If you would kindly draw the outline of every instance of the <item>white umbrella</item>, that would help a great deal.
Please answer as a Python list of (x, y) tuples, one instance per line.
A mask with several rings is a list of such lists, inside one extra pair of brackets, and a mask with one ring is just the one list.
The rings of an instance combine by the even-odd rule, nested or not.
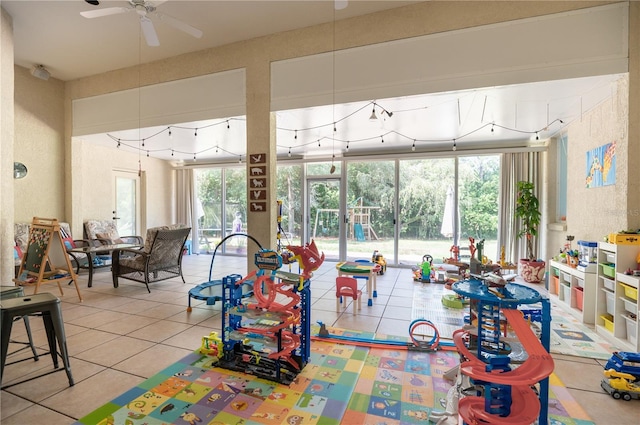
[[(454, 235), (454, 224), (455, 220), (454, 205), (454, 192), (452, 187), (448, 187), (447, 191), (445, 203), (442, 223), (441, 228), (441, 234), (448, 238), (452, 238)], [(457, 214), (458, 218), (458, 233), (460, 228), (459, 221), (459, 214)]]

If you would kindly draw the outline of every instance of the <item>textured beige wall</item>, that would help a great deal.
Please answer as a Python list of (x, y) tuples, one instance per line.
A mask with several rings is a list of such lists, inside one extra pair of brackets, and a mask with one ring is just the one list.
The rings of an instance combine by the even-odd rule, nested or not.
[(0, 276), (3, 282), (10, 282), (14, 274), (13, 244), (14, 218), (14, 206), (12, 201), (14, 196), (13, 161), (14, 129), (14, 73), (13, 58), (14, 54), (13, 43), (13, 26), (11, 17), (6, 13), (4, 9), (0, 9), (0, 150), (0, 185), (1, 189), (0, 230)]
[[(628, 94), (628, 78), (622, 78), (618, 83), (618, 88), (611, 98), (607, 100), (591, 111), (584, 113), (582, 119), (571, 124), (568, 128), (568, 165), (567, 226), (566, 234), (575, 236), (577, 240), (601, 241), (606, 234), (627, 228), (629, 211), (627, 205), (627, 195), (629, 187), (629, 179), (628, 140), (627, 136), (629, 103)], [(592, 188), (585, 188), (586, 168), (586, 152), (598, 147), (616, 141), (616, 180), (615, 185)], [(558, 247), (550, 252), (557, 252)], [(561, 243), (565, 242), (563, 235)]]
[(114, 170), (130, 172), (134, 175), (138, 173), (138, 163), (140, 159), (143, 173), (141, 185), (143, 190), (143, 204), (141, 233), (144, 235), (146, 228), (173, 223), (175, 215), (172, 208), (173, 178), (173, 172), (169, 162), (122, 151), (116, 151), (111, 148), (91, 145), (80, 142), (80, 148), (82, 152), (81, 188), (83, 221), (90, 219), (112, 219), (114, 206)]
[(64, 82), (51, 78), (46, 81), (33, 77), (28, 69), (16, 65), (15, 70), (15, 130), (14, 157), (16, 161), (23, 162), (28, 168), (28, 177), (15, 181), (14, 189), (14, 214), (16, 222), (30, 222), (34, 216), (53, 218), (65, 221), (64, 206), (65, 193), (64, 188), (63, 171), (65, 166), (64, 157)]

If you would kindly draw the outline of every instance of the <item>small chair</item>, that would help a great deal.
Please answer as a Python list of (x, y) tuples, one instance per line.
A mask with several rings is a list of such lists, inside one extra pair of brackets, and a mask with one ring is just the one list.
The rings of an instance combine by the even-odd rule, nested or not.
[[(14, 318), (37, 314), (42, 316), (48, 341), (49, 351), (52, 357), (54, 369), (35, 377), (39, 377), (50, 373), (65, 370), (70, 386), (74, 385), (70, 367), (60, 299), (49, 293), (38, 294), (1, 300), (0, 313), (1, 330), (0, 359), (0, 383), (6, 365), (11, 363), (7, 363), (8, 347)], [(33, 377), (3, 387), (13, 386), (34, 378)], [(62, 358), (63, 367), (59, 369), (58, 354)]]
[[(352, 277), (342, 276), (336, 277), (336, 311), (339, 312), (340, 310), (340, 304), (342, 301), (342, 297), (351, 297), (354, 302), (353, 314), (355, 314), (355, 302), (357, 301), (358, 306), (358, 310), (361, 310), (361, 305), (362, 291), (358, 289), (358, 284), (356, 279)], [(346, 301), (344, 304), (346, 305)]]

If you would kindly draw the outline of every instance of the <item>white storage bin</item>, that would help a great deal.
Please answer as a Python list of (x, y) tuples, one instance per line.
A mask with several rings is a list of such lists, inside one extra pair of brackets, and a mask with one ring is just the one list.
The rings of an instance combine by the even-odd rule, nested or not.
[(615, 263), (615, 253), (606, 252), (606, 259), (608, 263)]
[(571, 303), (571, 292), (570, 285), (566, 285), (562, 284), (560, 286), (562, 287), (563, 295), (563, 301), (570, 305)]
[(582, 288), (584, 288), (584, 279), (580, 278), (576, 278), (578, 277), (574, 278), (576, 279), (577, 286), (578, 286)]
[(611, 291), (615, 291), (615, 281), (610, 279), (604, 278), (603, 279), (603, 286), (607, 289)]
[(623, 297), (619, 297), (619, 299), (623, 302), (625, 311), (632, 313), (636, 315), (638, 314), (638, 310), (636, 302), (634, 301), (629, 300)]
[(637, 341), (637, 321), (626, 315), (621, 316), (626, 320), (627, 336), (627, 340), (634, 346), (636, 345)]
[(572, 275), (568, 273), (562, 271), (561, 273), (562, 281), (570, 283), (571, 281)]
[(606, 312), (612, 316), (616, 315), (615, 314), (615, 294), (605, 289), (602, 289), (605, 294), (606, 298)]

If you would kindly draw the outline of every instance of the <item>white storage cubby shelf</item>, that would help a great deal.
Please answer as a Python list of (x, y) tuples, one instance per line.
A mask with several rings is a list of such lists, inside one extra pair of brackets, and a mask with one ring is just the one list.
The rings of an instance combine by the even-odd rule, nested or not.
[(605, 337), (618, 348), (625, 351), (640, 352), (638, 309), (638, 292), (640, 277), (624, 274), (627, 269), (637, 269), (637, 257), (640, 252), (640, 245), (628, 245), (604, 243), (599, 243), (598, 251), (597, 286), (596, 309), (596, 332)]
[[(550, 260), (549, 262), (551, 281), (549, 287), (549, 293), (551, 298), (557, 298), (560, 302), (557, 303), (583, 323), (588, 324), (594, 324), (596, 319), (595, 315), (596, 309), (596, 274), (584, 272), (560, 262)], [(552, 270), (550, 270), (555, 268), (559, 271), (556, 282)]]

